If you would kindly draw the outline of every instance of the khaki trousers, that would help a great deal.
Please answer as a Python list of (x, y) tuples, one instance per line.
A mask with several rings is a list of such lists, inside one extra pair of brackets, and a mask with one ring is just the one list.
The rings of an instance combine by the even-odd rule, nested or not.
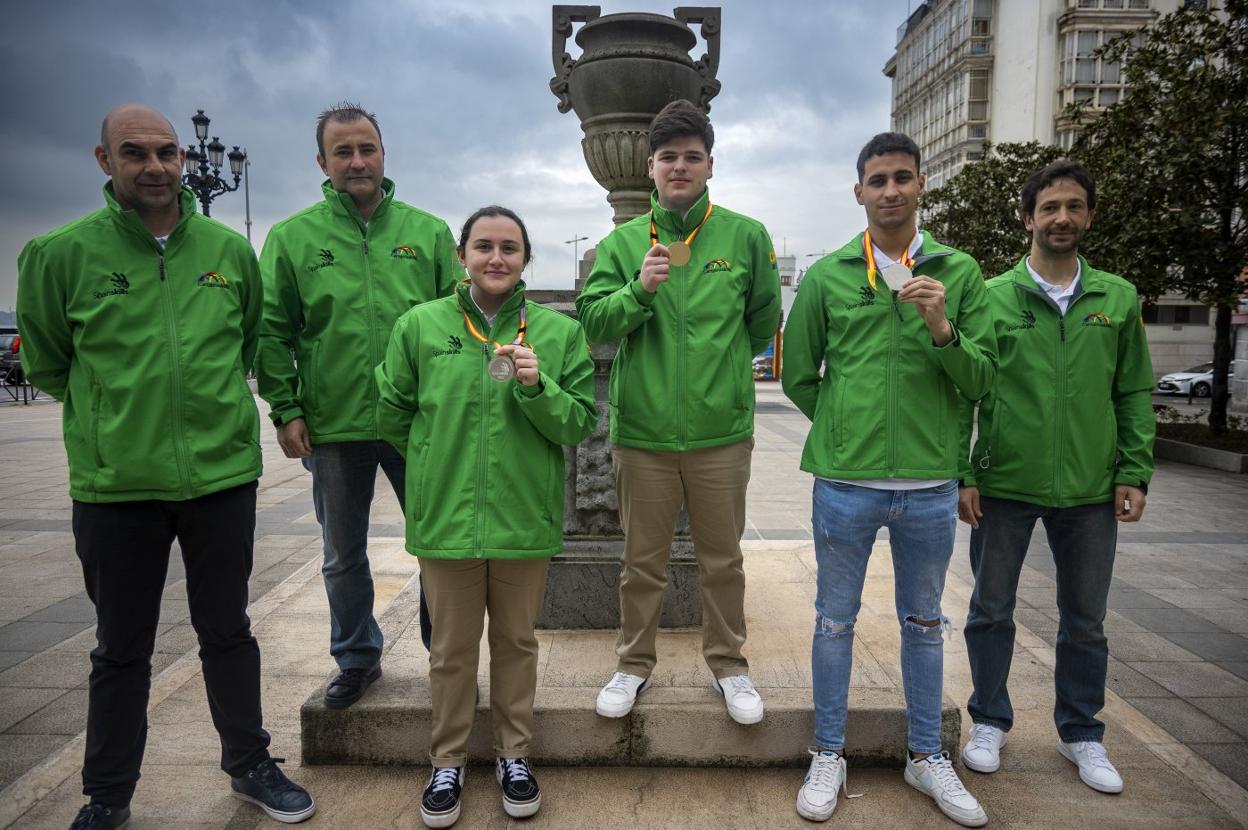
[(538, 644), (533, 630), (544, 599), (548, 559), (504, 560), (500, 559), (442, 560), (420, 557), (420, 566), (431, 617), (430, 679), (433, 716), (430, 759), (434, 767), (457, 767), (466, 764), (468, 740), (476, 709), (479, 648), (487, 609), (490, 618), (488, 631), (490, 699), (495, 754), (500, 757), (527, 757), (533, 730), (533, 706), (537, 680)]
[(620, 583), (621, 630), (617, 645), (618, 671), (648, 678), (656, 663), (656, 637), (667, 578), (667, 565), (680, 506), (686, 504), (699, 572), (703, 609), (703, 656), (716, 678), (748, 673), (748, 663), (740, 652), (747, 636), (744, 615), (744, 578), (740, 540), (745, 528), (745, 504), (753, 442), (752, 438), (729, 445), (681, 452), (662, 452), (615, 445), (612, 451), (621, 522), (626, 536)]

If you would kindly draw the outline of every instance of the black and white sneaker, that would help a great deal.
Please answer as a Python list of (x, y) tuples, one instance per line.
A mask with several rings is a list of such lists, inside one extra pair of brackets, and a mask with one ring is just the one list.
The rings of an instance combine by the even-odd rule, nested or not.
[(130, 817), (130, 811), (128, 807), (113, 808), (99, 803), (90, 803), (82, 807), (71, 825), (69, 830), (120, 830), (128, 821)]
[(299, 823), (311, 817), (316, 809), (313, 799), (305, 789), (291, 781), (278, 767), (286, 759), (270, 757), (261, 762), (243, 775), (231, 779), (231, 787), (236, 797), (259, 806), (270, 817), (282, 823)]
[(496, 774), (503, 793), (503, 805), (505, 813), (514, 818), (522, 818), (531, 816), (537, 813), (540, 807), (540, 790), (526, 758), (500, 758), (496, 758)]
[(461, 802), (460, 798), (467, 767), (435, 767), (421, 800), (421, 814), (424, 824), (431, 828), (442, 828), (451, 827), (460, 818)]

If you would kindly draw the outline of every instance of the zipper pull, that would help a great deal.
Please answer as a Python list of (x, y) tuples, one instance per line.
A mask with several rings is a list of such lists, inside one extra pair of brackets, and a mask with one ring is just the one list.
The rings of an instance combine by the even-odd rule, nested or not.
[(369, 253), (369, 246), (367, 238), (362, 238), (362, 245), (363, 253), (367, 256)]
[(896, 292), (892, 292), (892, 301), (895, 312), (899, 321), (904, 323), (904, 319), (901, 311)]
[(1066, 338), (1065, 334), (1064, 315), (1059, 320), (1059, 325), (1060, 337), (1063, 342), (1065, 342)]
[(162, 253), (159, 257), (159, 267), (160, 281), (166, 281), (166, 269), (165, 258)]

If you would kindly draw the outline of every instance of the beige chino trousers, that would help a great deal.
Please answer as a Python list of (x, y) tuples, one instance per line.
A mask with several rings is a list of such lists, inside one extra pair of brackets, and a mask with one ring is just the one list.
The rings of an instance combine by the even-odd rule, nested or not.
[(490, 616), (488, 629), (490, 701), (495, 755), (507, 758), (527, 757), (533, 732), (533, 706), (537, 680), (538, 645), (534, 629), (544, 596), (549, 559), (504, 560), (500, 559), (442, 560), (420, 557), (420, 568), (431, 619), (430, 678), (433, 718), (430, 751), (431, 764), (436, 767), (460, 767), (466, 763), (468, 741), (476, 709), (479, 650), (486, 612)]
[(745, 504), (754, 439), (750, 438), (730, 445), (680, 452), (660, 452), (616, 445), (611, 450), (625, 545), (620, 582), (621, 631), (617, 643), (618, 671), (648, 678), (656, 663), (656, 639), (667, 576), (667, 566), (679, 510), (683, 502), (687, 509), (699, 573), (703, 610), (703, 655), (715, 678), (748, 673), (748, 663), (740, 652), (747, 636), (744, 614), (744, 576), (740, 543), (745, 527)]

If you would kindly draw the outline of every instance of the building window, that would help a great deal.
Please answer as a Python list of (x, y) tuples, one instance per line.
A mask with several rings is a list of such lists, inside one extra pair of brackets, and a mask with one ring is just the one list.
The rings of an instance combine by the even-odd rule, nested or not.
[(987, 129), (985, 125), (971, 125), (969, 128), (969, 137), (973, 139), (985, 139), (987, 136)]
[(1103, 0), (1103, 8), (1108, 9), (1121, 9), (1124, 5), (1124, 0)]
[(1209, 322), (1209, 307), (1201, 305), (1145, 305), (1142, 310), (1141, 315), (1144, 324), (1161, 325), (1194, 325), (1207, 326)]
[(1146, 10), (1149, 8), (1149, 0), (1129, 0), (1129, 9)]
[(1064, 106), (1073, 102), (1081, 102), (1100, 107), (1110, 106), (1122, 97), (1124, 82), (1120, 62), (1093, 55), (1097, 50), (1122, 34), (1122, 30), (1077, 30), (1065, 33), (1062, 44), (1060, 76), (1062, 88), (1060, 105)]

